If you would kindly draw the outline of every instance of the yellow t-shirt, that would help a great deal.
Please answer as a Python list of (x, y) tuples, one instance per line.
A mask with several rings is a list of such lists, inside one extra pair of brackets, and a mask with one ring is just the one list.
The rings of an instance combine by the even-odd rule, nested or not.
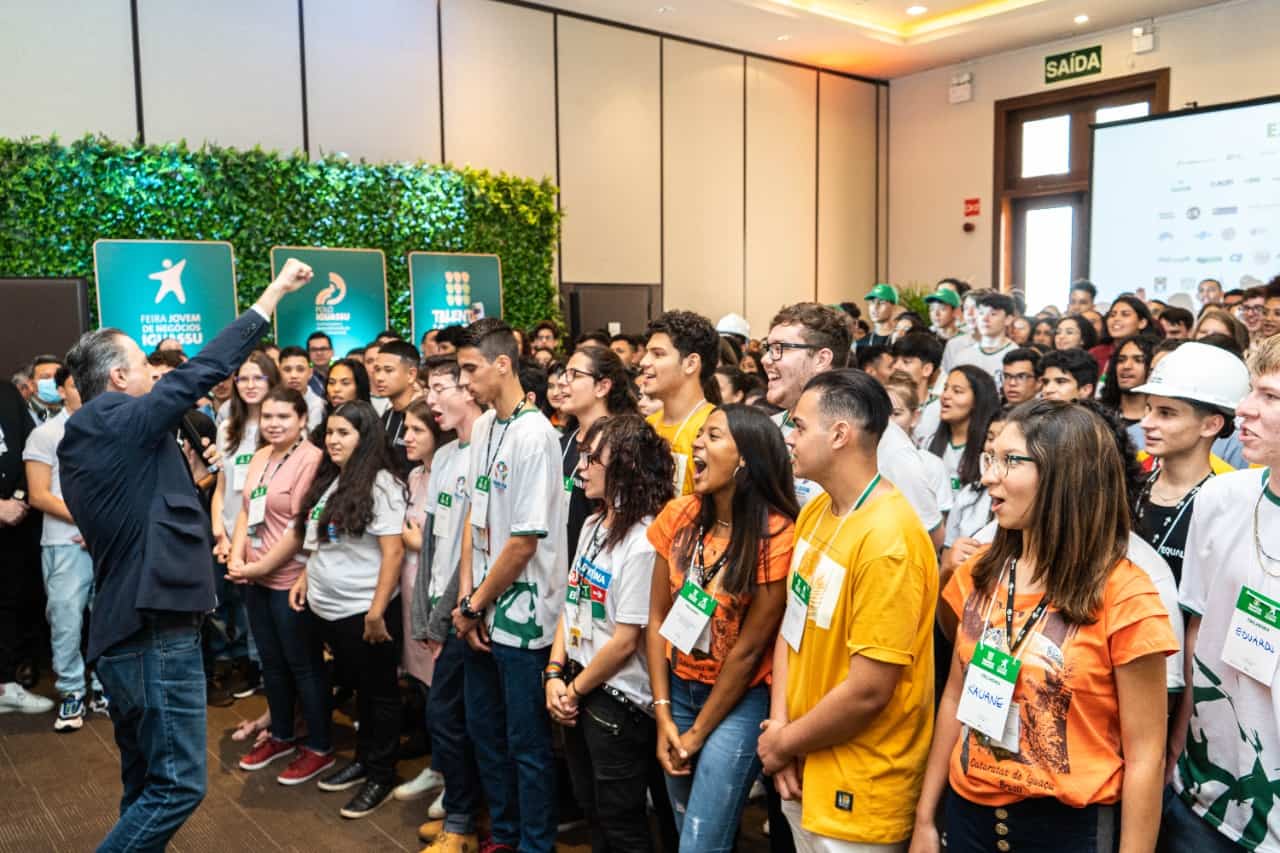
[(932, 734), (934, 714), (934, 674), (932, 632), (938, 589), (938, 566), (931, 540), (904, 494), (895, 490), (872, 498), (843, 522), (830, 511), (830, 496), (823, 491), (803, 508), (796, 523), (795, 547), (788, 589), (796, 572), (811, 584), (809, 607), (799, 652), (789, 648), (786, 693), (788, 715), (793, 721), (809, 711), (848, 675), (850, 658), (855, 654), (903, 667), (891, 701), (873, 722), (848, 742), (809, 754), (805, 759), (802, 784), (802, 827), (823, 837), (870, 844), (898, 843), (910, 837)]
[(674, 475), (676, 496), (692, 494), (693, 488), (693, 467), (691, 453), (693, 443), (706, 420), (715, 408), (713, 404), (703, 401), (684, 421), (671, 424), (664, 424), (662, 411), (655, 412), (646, 420), (670, 446), (676, 463)]

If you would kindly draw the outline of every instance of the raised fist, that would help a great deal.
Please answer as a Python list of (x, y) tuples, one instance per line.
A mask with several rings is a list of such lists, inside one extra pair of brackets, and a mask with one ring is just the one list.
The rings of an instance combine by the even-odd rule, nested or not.
[(288, 293), (298, 290), (310, 282), (313, 276), (313, 271), (310, 266), (294, 258), (289, 258), (276, 278), (274, 283), (279, 284), (284, 291)]

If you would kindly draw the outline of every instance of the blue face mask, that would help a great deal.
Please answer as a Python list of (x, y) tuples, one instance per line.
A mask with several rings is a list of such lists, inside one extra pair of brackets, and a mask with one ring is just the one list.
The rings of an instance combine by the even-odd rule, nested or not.
[(36, 396), (42, 402), (48, 404), (60, 404), (63, 402), (53, 378), (38, 379)]

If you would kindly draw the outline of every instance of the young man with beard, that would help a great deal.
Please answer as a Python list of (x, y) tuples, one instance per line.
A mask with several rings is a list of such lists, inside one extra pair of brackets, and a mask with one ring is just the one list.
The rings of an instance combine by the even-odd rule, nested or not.
[(431, 766), (445, 778), (445, 788), (428, 809), (428, 818), (443, 816), (443, 821), (428, 821), (419, 828), (419, 838), (433, 843), (426, 849), (443, 853), (476, 850), (476, 820), (480, 810), (480, 787), (473, 746), (467, 735), (467, 719), (464, 695), (464, 673), (468, 650), (467, 642), (452, 630), (451, 613), (457, 602), (462, 543), (470, 506), (467, 481), (472, 431), (482, 412), (470, 394), (460, 384), (460, 369), (455, 356), (432, 356), (423, 366), (428, 380), (426, 401), (441, 432), (456, 432), (457, 438), (439, 448), (432, 459), (428, 491), (431, 509), (429, 528), (422, 530), (430, 544), (424, 548), (412, 604), (414, 640), (425, 641), (436, 654), (431, 693), (426, 712), (432, 747)]
[(882, 283), (875, 285), (866, 297), (869, 317), (872, 323), (870, 334), (857, 341), (858, 348), (877, 345), (886, 347), (890, 345), (894, 325), (893, 316), (899, 301), (898, 291), (890, 284)]
[(1202, 486), (1193, 506), (1180, 587), (1180, 603), (1190, 617), (1186, 635), (1187, 686), (1171, 736), (1170, 761), (1173, 793), (1165, 798), (1162, 827), (1167, 849), (1211, 853), (1219, 851), (1280, 849), (1280, 812), (1272, 807), (1280, 780), (1280, 714), (1280, 688), (1277, 684), (1277, 578), (1280, 574), (1280, 490), (1274, 475), (1280, 464), (1280, 337), (1263, 340), (1249, 362), (1251, 390), (1236, 409), (1246, 461), (1257, 467), (1216, 476)]
[(1007, 337), (1006, 328), (1015, 315), (1015, 305), (1013, 299), (1006, 294), (989, 292), (976, 299), (976, 316), (978, 339), (976, 344), (958, 353), (953, 366), (975, 365), (993, 377), (998, 392), (1003, 384), (1003, 357), (1017, 346)]
[[(769, 379), (767, 402), (785, 410), (773, 417), (786, 438), (793, 428), (791, 417), (805, 384), (816, 375), (830, 369), (845, 367), (848, 359), (848, 330), (839, 313), (829, 307), (815, 303), (798, 303), (784, 308), (771, 320), (769, 333), (764, 343), (762, 364)], [(879, 471), (905, 495), (936, 545), (940, 545), (943, 537), (942, 516), (916, 447), (909, 436), (894, 423), (890, 423), (879, 439), (877, 458)], [(802, 506), (822, 491), (820, 485), (796, 476), (797, 499)]]
[(1190, 341), (1160, 360), (1148, 382), (1133, 390), (1145, 396), (1146, 413), (1139, 423), (1145, 438), (1145, 450), (1160, 463), (1144, 484), (1135, 506), (1135, 532), (1152, 545), (1168, 563), (1176, 578), (1181, 579), (1186, 539), (1197, 493), (1214, 474), (1210, 451), (1216, 439), (1232, 434), (1236, 407), (1249, 391), (1249, 373), (1243, 362), (1223, 349)]
[(420, 394), (417, 379), (419, 356), (416, 347), (404, 341), (392, 340), (383, 344), (376, 354), (370, 376), (373, 395), (387, 399), (389, 405), (381, 415), (382, 425), (397, 466), (397, 474), (402, 478), (406, 477), (412, 466), (408, 458), (403, 436), (405, 409)]
[(715, 377), (719, 348), (719, 336), (709, 319), (692, 312), (670, 310), (649, 323), (646, 331), (645, 352), (640, 364), (638, 383), (640, 392), (662, 404), (662, 409), (646, 419), (671, 447), (674, 464), (675, 489), (677, 496), (689, 494), (693, 491), (692, 445), (707, 418), (720, 401), (719, 390)]
[(464, 688), (468, 734), (475, 748), (480, 777), (492, 819), (491, 849), (551, 853), (557, 825), (551, 734), (542, 680), (567, 582), (565, 514), (558, 434), (538, 408), (527, 401), (518, 377), (519, 349), (511, 328), (494, 317), (474, 322), (457, 354), (462, 386), (479, 404), (492, 407), (473, 426), (467, 478), (471, 504), (461, 549), (458, 607), (452, 612), (453, 626), (470, 647), (465, 664)]

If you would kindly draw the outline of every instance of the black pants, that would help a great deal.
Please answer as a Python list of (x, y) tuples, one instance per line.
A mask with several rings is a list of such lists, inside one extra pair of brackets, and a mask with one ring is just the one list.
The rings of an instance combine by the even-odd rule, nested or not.
[(1023, 853), (1112, 853), (1119, 848), (1120, 810), (1119, 805), (1096, 805), (1074, 808), (1051, 798), (1032, 798), (1001, 807), (986, 806), (971, 802), (949, 790), (944, 808), (948, 853), (984, 853), (999, 849), (1009, 849)]
[(364, 764), (370, 781), (388, 784), (394, 783), (401, 719), (401, 709), (398, 675), (403, 630), (400, 609), (400, 599), (398, 595), (389, 602), (384, 615), (385, 625), (393, 641), (379, 644), (366, 643), (363, 639), (365, 612), (334, 621), (315, 617), (316, 630), (321, 640), (329, 646), (341, 670), (350, 672), (354, 678), (357, 695), (357, 714), (360, 725), (357, 739), (356, 760)]
[(649, 853), (654, 849), (645, 804), (646, 790), (657, 766), (655, 721), (631, 704), (622, 702), (597, 688), (581, 700), (577, 725), (565, 729), (566, 758), (575, 793), (590, 822), (593, 853)]
[(16, 527), (0, 527), (0, 565), (3, 569), (3, 581), (0, 585), (0, 683), (15, 681), (15, 671), (20, 663), (35, 662), (47, 653), (44, 591), (39, 540), (43, 515), (33, 511)]

